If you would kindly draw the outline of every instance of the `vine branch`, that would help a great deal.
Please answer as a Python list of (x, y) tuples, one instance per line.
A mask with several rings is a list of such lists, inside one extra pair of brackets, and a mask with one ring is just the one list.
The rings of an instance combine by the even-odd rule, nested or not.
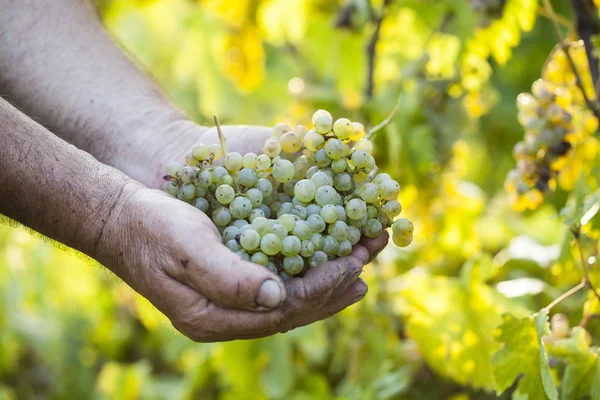
[[(582, 79), (573, 60), (569, 51), (569, 46), (570, 42), (566, 40), (560, 30), (557, 17), (549, 0), (543, 0), (543, 6), (550, 19), (561, 48), (564, 52), (576, 78), (576, 83), (582, 93), (585, 102), (587, 106), (594, 114), (600, 120), (600, 110), (597, 103), (590, 100), (585, 90)], [(583, 1), (581, 0), (573, 0), (576, 1)]]
[(578, 227), (574, 229), (573, 228), (572, 232), (575, 239), (578, 250), (583, 276), (583, 282), (586, 287), (589, 288), (600, 302), (600, 295), (594, 286), (590, 278), (588, 268), (588, 264), (585, 259), (582, 246), (581, 239), (581, 235), (580, 228)]
[(380, 15), (376, 20), (376, 26), (372, 36), (367, 47), (367, 59), (368, 63), (367, 74), (367, 82), (365, 90), (365, 95), (368, 100), (372, 98), (374, 89), (374, 71), (375, 67), (376, 47), (380, 37), (380, 33), (381, 27), (387, 8), (391, 2), (391, 0), (384, 0)]
[(598, 60), (593, 51), (592, 37), (600, 33), (600, 22), (597, 17), (597, 10), (594, 4), (591, 0), (572, 0), (571, 5), (573, 9), (575, 17), (575, 24), (579, 37), (583, 40), (585, 47), (591, 75), (595, 87), (598, 83), (599, 71)]
[(544, 307), (545, 310), (549, 311), (555, 306), (563, 301), (575, 293), (584, 288), (585, 288), (585, 282), (582, 282), (577, 285), (566, 292), (550, 303), (548, 306)]
[[(572, 23), (566, 18), (560, 15), (556, 14), (555, 15), (556, 19), (558, 23), (562, 25), (570, 31), (573, 29)], [(538, 15), (545, 17), (549, 19), (551, 18), (550, 16), (544, 8), (544, 7), (540, 6), (537, 11)]]

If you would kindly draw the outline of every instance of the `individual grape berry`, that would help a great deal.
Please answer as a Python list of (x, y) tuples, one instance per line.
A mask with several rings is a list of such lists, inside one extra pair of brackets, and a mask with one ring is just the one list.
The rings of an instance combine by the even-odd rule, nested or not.
[(272, 174), (273, 178), (278, 182), (283, 183), (290, 181), (294, 176), (294, 172), (295, 172), (293, 164), (287, 160), (279, 160), (273, 167)]
[(310, 257), (309, 262), (309, 266), (312, 268), (316, 267), (320, 265), (328, 260), (328, 256), (325, 252), (318, 250), (320, 251), (317, 251)]
[(242, 226), (249, 225), (248, 221), (247, 221), (243, 219), (237, 219), (233, 222), (233, 226), (238, 227), (236, 228), (241, 228)]
[(264, 154), (271, 158), (273, 158), (280, 155), (281, 150), (281, 146), (278, 140), (274, 138), (268, 138), (265, 142), (263, 148), (263, 150)]
[(261, 252), (256, 252), (250, 257), (250, 261), (254, 263), (259, 265), (268, 266), (269, 262), (269, 260), (267, 255)]
[(322, 135), (325, 135), (332, 131), (333, 125), (333, 121), (330, 115), (324, 114), (322, 114), (315, 119), (314, 124), (314, 128), (316, 132)]
[(327, 174), (325, 172), (319, 171), (314, 174), (310, 179), (314, 184), (316, 188), (317, 189), (318, 189), (323, 186), (332, 186), (333, 184), (333, 179)]
[(319, 233), (313, 233), (310, 238), (309, 240), (312, 242), (315, 247), (315, 250), (319, 250), (322, 248), (324, 241), (324, 236)]
[(382, 224), (379, 220), (375, 219), (369, 219), (366, 223), (362, 230), (363, 234), (369, 238), (377, 238), (382, 232), (383, 228)]
[(232, 218), (232, 217), (228, 209), (224, 207), (219, 207), (213, 212), (212, 219), (214, 223), (218, 226), (222, 226), (223, 227), (227, 226), (230, 222)]
[(254, 153), (248, 153), (243, 156), (242, 163), (243, 167), (248, 168), (252, 168), (252, 169), (256, 168), (257, 160), (257, 155)]
[(248, 229), (240, 234), (240, 244), (246, 251), (250, 251), (256, 249), (259, 245), (261, 241), (261, 238), (258, 232), (252, 229)]
[(363, 138), (365, 134), (365, 129), (363, 125), (361, 123), (357, 122), (352, 122), (353, 132), (350, 137), (350, 140), (355, 141), (357, 141)]
[(302, 220), (296, 221), (296, 222), (292, 232), (294, 236), (298, 237), (301, 240), (305, 240), (310, 239), (311, 236), (313, 232), (311, 225), (306, 221)]
[(262, 154), (257, 157), (257, 168), (262, 171), (265, 171), (271, 168), (271, 158), (265, 154)]
[(230, 152), (225, 156), (224, 163), (226, 169), (232, 173), (239, 171), (242, 168), (243, 164), (243, 157), (240, 153), (236, 152)]
[(278, 223), (286, 228), (288, 232), (291, 232), (294, 228), (296, 222), (292, 215), (288, 214), (282, 214), (278, 219)]
[(230, 203), (229, 208), (232, 216), (237, 219), (242, 219), (247, 218), (250, 214), (253, 208), (252, 204), (248, 199), (244, 197), (238, 196)]
[(292, 215), (295, 216), (294, 215), (298, 217), (302, 220), (305, 220), (307, 216), (306, 208), (304, 206), (300, 205), (295, 205), (297, 206), (294, 206), (291, 212)]
[(400, 192), (400, 185), (396, 181), (389, 179), (391, 180), (386, 180), (379, 185), (379, 194), (384, 200), (388, 201), (392, 200), (396, 200)]
[(413, 234), (413, 230), (414, 228), (412, 222), (406, 218), (401, 218), (397, 220), (392, 224), (392, 232), (394, 236), (400, 237), (404, 237), (409, 236)]
[(344, 172), (339, 174), (334, 177), (333, 184), (334, 188), (340, 192), (347, 192), (352, 190), (353, 186), (353, 180), (350, 174)]
[(235, 239), (235, 237), (241, 233), (239, 228), (233, 225), (229, 225), (231, 226), (226, 227), (223, 232), (222, 235), (223, 241), (226, 242), (230, 240)]
[(391, 200), (384, 204), (381, 208), (382, 211), (390, 218), (394, 218), (400, 214), (402, 210), (402, 207), (400, 203), (396, 200)]
[(331, 139), (327, 141), (325, 146), (325, 150), (328, 157), (333, 160), (337, 160), (343, 157), (345, 153), (345, 147), (344, 143), (340, 140), (336, 139)]
[(256, 208), (252, 210), (249, 217), (248, 218), (251, 224), (255, 219), (260, 218), (265, 218), (266, 220), (266, 217), (264, 213), (261, 209), (257, 208)]
[(322, 209), (318, 204), (311, 203), (306, 207), (307, 211), (307, 218), (311, 215), (315, 214), (319, 216)]
[(352, 219), (357, 220), (363, 217), (367, 212), (367, 207), (366, 203), (362, 200), (358, 199), (351, 199), (346, 205), (346, 211), (348, 218)]
[(339, 249), (339, 242), (334, 238), (328, 235), (324, 237), (324, 239), (322, 249), (322, 251), (326, 253), (328, 257), (332, 257), (336, 256)]
[(359, 139), (355, 144), (353, 149), (365, 151), (367, 154), (371, 155), (373, 150), (373, 147), (372, 142), (366, 139)]
[(295, 275), (299, 274), (302, 270), (304, 266), (304, 261), (302, 257), (297, 255), (290, 257), (285, 257), (283, 261), (283, 266), (286, 273), (290, 275)]
[(316, 165), (309, 168), (306, 173), (306, 178), (308, 179), (312, 179), (312, 175), (313, 176), (318, 172), (320, 171), (320, 168)]
[(220, 145), (221, 144), (213, 144), (209, 146), (208, 147), (210, 155), (209, 158), (211, 158), (215, 160), (219, 160), (223, 155), (223, 151)]
[(368, 203), (375, 204), (379, 201), (379, 189), (375, 184), (371, 183), (366, 183), (359, 188), (358, 193), (363, 200)]
[(309, 202), (313, 200), (317, 189), (315, 184), (310, 180), (306, 179), (302, 179), (295, 184), (294, 189), (294, 196), (299, 200), (303, 202)]
[(304, 145), (308, 150), (313, 152), (320, 148), (325, 142), (325, 138), (313, 130), (311, 130), (305, 135), (304, 140)]
[(240, 250), (235, 253), (242, 258), (242, 260), (246, 261), (250, 261), (250, 256), (244, 250)]
[(179, 173), (185, 166), (181, 163), (173, 162), (174, 163), (169, 163), (166, 170), (167, 175), (171, 176), (172, 177), (178, 177)]
[(193, 157), (191, 151), (187, 153), (186, 152), (185, 158), (186, 164), (189, 166), (197, 166), (199, 163), (199, 161)]
[(202, 212), (207, 213), (210, 207), (209, 203), (205, 198), (199, 197), (201, 198), (197, 198), (194, 205), (195, 205), (195, 207), (202, 211)]
[(286, 123), (277, 123), (272, 129), (272, 136), (276, 138), (280, 138), (283, 134), (290, 131), (291, 127)]
[(371, 205), (368, 205), (367, 208), (367, 214), (368, 218), (376, 218), (376, 217), (378, 214), (378, 209), (375, 207)]
[(266, 235), (268, 233), (272, 233), (272, 226), (269, 220), (263, 217), (258, 217), (253, 220), (251, 224), (251, 228), (255, 230), (262, 236)]
[(343, 141), (348, 141), (354, 132), (352, 122), (346, 118), (337, 119), (333, 125), (333, 131), (336, 137)]
[(283, 152), (290, 153), (294, 153), (300, 150), (302, 145), (302, 139), (293, 132), (287, 132), (281, 136), (280, 141), (281, 147)]
[(338, 216), (337, 220), (340, 221), (346, 222), (347, 218), (347, 216), (345, 208), (341, 204), (336, 204), (336, 208), (338, 211)]
[(408, 235), (410, 236), (400, 237), (392, 236), (393, 241), (396, 246), (401, 247), (406, 247), (411, 244), (413, 239), (413, 235)]
[(282, 225), (278, 224), (275, 224), (271, 227), (272, 233), (276, 234), (279, 238), (283, 240), (284, 239), (287, 237), (288, 233), (287, 229)]
[(251, 188), (245, 194), (252, 204), (253, 207), (258, 207), (262, 204), (263, 200), (263, 197), (262, 192), (255, 188)]
[(339, 158), (341, 159), (334, 160), (331, 164), (331, 169), (334, 174), (339, 174), (345, 172), (348, 167), (348, 164), (345, 158)]
[(350, 241), (346, 239), (340, 242), (339, 243), (338, 251), (337, 251), (336, 255), (339, 257), (344, 257), (350, 255), (352, 251), (352, 245)]
[(240, 171), (238, 173), (237, 178), (237, 182), (241, 185), (245, 187), (253, 187), (257, 184), (258, 179), (257, 175), (254, 169), (245, 167)]
[(219, 166), (213, 169), (212, 174), (212, 182), (218, 184), (219, 184), (223, 183), (223, 179), (225, 176), (229, 176), (229, 175), (228, 171), (223, 167)]
[(208, 160), (210, 157), (210, 153), (209, 149), (206, 145), (202, 144), (200, 144), (192, 148), (192, 155), (196, 160), (201, 161)]
[(228, 240), (225, 244), (231, 251), (236, 252), (237, 252), (243, 249), (242, 248), (240, 244), (234, 239), (230, 239), (232, 240)]
[(281, 205), (277, 211), (277, 214), (278, 218), (283, 215), (286, 214), (291, 214), (292, 211), (294, 206), (293, 205), (291, 202), (286, 202)]
[(311, 226), (313, 232), (320, 233), (324, 231), (326, 227), (326, 223), (325, 222), (321, 216), (317, 214), (313, 214), (307, 217), (307, 221)]
[(315, 251), (315, 248), (313, 243), (309, 240), (306, 240), (302, 241), (300, 254), (303, 258), (307, 258), (313, 255)]
[(196, 193), (196, 188), (194, 184), (190, 183), (189, 183), (181, 186), (181, 187), (178, 194), (179, 195), (185, 200), (191, 200), (195, 197)]
[(338, 197), (338, 195), (334, 188), (330, 186), (322, 186), (317, 189), (315, 196), (316, 203), (322, 207), (328, 204), (336, 204)]
[(570, 328), (568, 318), (565, 314), (556, 314), (551, 317), (550, 326), (551, 332), (556, 338), (562, 339), (568, 337)]
[(391, 179), (390, 175), (386, 173), (380, 173), (376, 175), (372, 182), (374, 184), (378, 186), (379, 186), (385, 181)]
[(196, 177), (196, 169), (194, 169), (194, 167), (189, 166), (185, 166), (184, 168), (180, 170), (179, 175), (179, 177), (184, 184), (191, 183)]
[(282, 240), (281, 249), (281, 253), (287, 257), (294, 256), (300, 253), (302, 247), (301, 242), (299, 238), (295, 236), (287, 236)]
[(222, 184), (218, 187), (215, 192), (215, 195), (218, 201), (222, 204), (226, 205), (232, 202), (235, 197), (235, 191), (231, 186)]
[(276, 235), (272, 233), (267, 233), (269, 234), (264, 235), (260, 241), (260, 248), (262, 252), (269, 256), (273, 256), (280, 252), (282, 243), (280, 238)]
[(172, 181), (168, 181), (163, 184), (163, 191), (173, 196), (177, 196), (177, 195), (179, 191), (179, 187), (176, 182)]
[(334, 223), (329, 225), (328, 230), (328, 234), (339, 242), (343, 241), (347, 239), (349, 230), (348, 226), (345, 222), (341, 221), (335, 221)]
[(255, 186), (257, 188), (256, 189), (260, 190), (263, 195), (263, 199), (264, 198), (270, 197), (273, 192), (273, 187), (271, 183), (268, 179), (263, 178), (259, 178)]
[(352, 226), (348, 226), (348, 239), (352, 245), (356, 244), (360, 241), (361, 237), (361, 230), (356, 227)]
[(338, 217), (339, 213), (337, 207), (331, 204), (327, 204), (323, 206), (321, 210), (320, 215), (325, 222), (329, 224), (333, 223), (338, 220)]
[(352, 153), (351, 160), (353, 164), (356, 168), (364, 168), (369, 162), (369, 155), (366, 151), (362, 150), (356, 150)]

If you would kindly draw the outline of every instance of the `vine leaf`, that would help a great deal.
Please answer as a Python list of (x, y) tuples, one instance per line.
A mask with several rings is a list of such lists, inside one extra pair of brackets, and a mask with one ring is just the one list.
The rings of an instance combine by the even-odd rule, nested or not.
[(519, 376), (523, 375), (518, 384), (515, 394), (518, 398), (533, 400), (558, 400), (558, 392), (551, 373), (546, 351), (540, 338), (548, 333), (548, 311), (544, 309), (530, 317), (520, 319), (510, 314), (503, 314), (504, 323), (496, 331), (494, 335), (497, 341), (505, 345), (491, 357), (494, 365), (494, 376), (497, 394), (500, 394), (510, 387)]

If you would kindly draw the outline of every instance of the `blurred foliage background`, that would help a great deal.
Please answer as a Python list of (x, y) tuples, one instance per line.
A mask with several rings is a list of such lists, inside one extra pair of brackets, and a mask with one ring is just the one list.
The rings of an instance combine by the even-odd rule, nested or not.
[[(199, 345), (178, 334), (152, 306), (100, 266), (16, 227), (0, 226), (0, 399), (449, 399), (495, 399), (491, 355), (501, 347), (492, 334), (506, 311), (521, 318), (542, 307), (581, 279), (569, 245), (570, 237), (557, 212), (567, 195), (558, 190), (540, 210), (523, 214), (512, 212), (502, 185), (507, 171), (515, 165), (510, 150), (524, 133), (517, 121), (515, 98), (521, 92), (528, 91), (556, 42), (550, 23), (541, 13), (537, 0), (507, 0), (502, 15), (489, 21), (464, 0), (97, 0), (98, 9), (110, 32), (149, 72), (175, 103), (201, 124), (209, 124), (214, 113), (227, 123), (271, 125), (283, 121), (308, 125), (313, 112), (320, 107), (372, 126), (383, 120), (397, 103), (400, 109), (387, 129), (376, 138), (376, 160), (404, 186), (400, 198), (406, 215), (415, 222), (415, 243), (403, 250), (391, 245), (363, 273), (371, 289), (366, 299), (332, 319), (261, 340)], [(567, 312), (574, 325), (581, 317), (582, 293), (559, 305), (557, 311)], [(568, 2), (554, 1), (556, 10), (569, 19)], [(593, 319), (587, 329), (596, 334), (600, 325)]]

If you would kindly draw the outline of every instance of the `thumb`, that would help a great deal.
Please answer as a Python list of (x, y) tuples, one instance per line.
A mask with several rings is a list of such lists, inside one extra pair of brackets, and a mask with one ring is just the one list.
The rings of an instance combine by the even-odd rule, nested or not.
[(285, 288), (280, 278), (262, 266), (246, 261), (216, 240), (207, 240), (190, 260), (181, 260), (175, 279), (186, 284), (216, 304), (224, 308), (242, 309), (258, 311), (271, 310), (279, 306), (286, 298)]

